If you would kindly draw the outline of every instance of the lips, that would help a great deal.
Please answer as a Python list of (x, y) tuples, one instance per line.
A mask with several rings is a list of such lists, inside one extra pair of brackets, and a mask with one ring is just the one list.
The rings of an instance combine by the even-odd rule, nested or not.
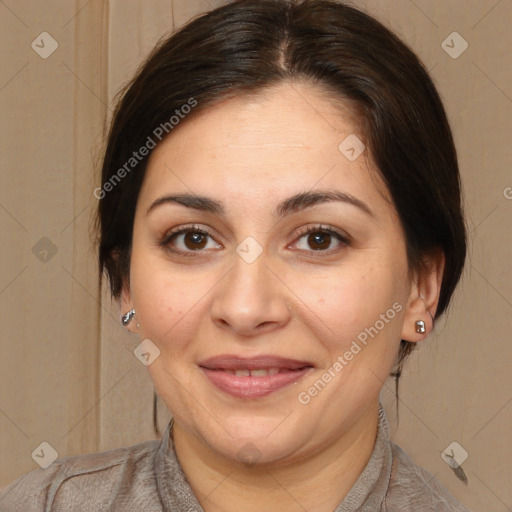
[(219, 355), (198, 363), (200, 367), (210, 370), (221, 370), (235, 374), (240, 373), (240, 376), (261, 376), (266, 375), (259, 372), (266, 370), (268, 374), (273, 375), (287, 371), (292, 371), (313, 366), (309, 361), (301, 361), (268, 355), (248, 358), (234, 355)]
[(309, 362), (267, 355), (250, 358), (244, 358), (240, 356), (224, 355), (220, 355), (208, 359), (198, 364), (202, 367), (211, 370), (233, 370), (231, 371), (247, 370), (251, 371), (256, 370), (270, 369), (287, 370), (296, 370), (314, 366)]
[(297, 381), (314, 368), (310, 362), (267, 355), (250, 358), (246, 358), (234, 355), (221, 355), (202, 361), (199, 365), (210, 382), (221, 391), (238, 398), (255, 398), (262, 397), (281, 389)]

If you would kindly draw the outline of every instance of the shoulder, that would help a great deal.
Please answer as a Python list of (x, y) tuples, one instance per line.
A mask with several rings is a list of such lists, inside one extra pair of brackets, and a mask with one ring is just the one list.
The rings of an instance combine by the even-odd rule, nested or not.
[(0, 511), (5, 512), (68, 510), (107, 510), (111, 504), (115, 502), (119, 493), (131, 493), (138, 484), (146, 488), (157, 485), (154, 481), (153, 460), (159, 445), (159, 441), (149, 441), (129, 447), (108, 451), (57, 459), (48, 469), (37, 469), (21, 476), (0, 493)]
[(416, 465), (412, 460), (398, 445), (391, 442), (393, 457), (392, 471), (386, 501), (386, 509), (390, 512), (398, 511), (402, 512), (420, 510), (425, 511), (448, 512), (470, 512), (452, 496), (448, 490), (431, 474), (426, 470)]

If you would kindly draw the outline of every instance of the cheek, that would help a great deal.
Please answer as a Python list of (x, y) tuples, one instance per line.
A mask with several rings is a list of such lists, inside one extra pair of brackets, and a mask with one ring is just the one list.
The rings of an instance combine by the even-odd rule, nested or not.
[(160, 273), (154, 272), (150, 275), (146, 272), (138, 273), (134, 272), (135, 275), (132, 281), (132, 287), (135, 304), (140, 323), (144, 329), (145, 336), (159, 340), (162, 334), (172, 329), (176, 323), (183, 314), (182, 308), (185, 304), (179, 300), (183, 298), (176, 282), (172, 282)]
[(203, 306), (205, 296), (213, 284), (211, 273), (200, 276), (194, 272), (179, 271), (161, 257), (157, 257), (149, 251), (139, 250), (132, 254), (130, 282), (134, 303), (144, 336), (151, 339), (162, 348), (166, 341), (172, 339), (173, 343), (173, 349), (179, 350), (180, 345), (193, 335), (192, 328), (198, 325), (198, 318), (204, 315)]
[[(308, 316), (311, 328), (317, 333), (319, 338), (324, 340), (333, 348), (342, 349), (367, 328), (374, 325), (381, 315), (386, 313), (400, 297), (395, 285), (396, 276), (392, 275), (386, 266), (365, 265), (361, 271), (346, 268), (339, 272), (321, 277), (317, 276), (313, 279), (297, 278), (297, 282), (301, 284), (297, 295), (304, 298), (304, 303), (310, 308), (311, 312)], [(386, 316), (395, 316), (395, 309)]]

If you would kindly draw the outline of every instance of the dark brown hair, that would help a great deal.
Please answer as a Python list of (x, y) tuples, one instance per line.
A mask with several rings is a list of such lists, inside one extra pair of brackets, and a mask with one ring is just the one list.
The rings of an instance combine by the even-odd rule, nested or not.
[[(227, 98), (256, 92), (284, 81), (305, 80), (316, 84), (341, 100), (356, 106), (368, 149), (393, 200), (405, 233), (409, 268), (420, 272), (428, 255), (439, 249), (445, 253), (445, 266), (436, 318), (446, 310), (463, 269), (466, 253), (466, 228), (462, 209), (460, 180), (456, 152), (444, 108), (431, 78), (415, 54), (396, 36), (375, 19), (352, 7), (332, 0), (237, 0), (196, 18), (157, 46), (122, 93), (113, 117), (103, 162), (102, 181), (98, 213), (100, 236), (99, 261), (102, 273), (106, 271), (113, 297), (119, 296), (124, 279), (128, 277), (133, 225), (137, 200), (145, 172), (148, 156), (127, 167), (133, 152), (148, 144), (148, 136), (155, 140), (155, 129), (166, 125), (165, 133), (172, 133), (171, 118), (183, 113), (183, 105), (196, 103), (186, 122), (203, 109)], [(393, 374), (398, 382), (404, 361), (415, 344), (402, 340)]]

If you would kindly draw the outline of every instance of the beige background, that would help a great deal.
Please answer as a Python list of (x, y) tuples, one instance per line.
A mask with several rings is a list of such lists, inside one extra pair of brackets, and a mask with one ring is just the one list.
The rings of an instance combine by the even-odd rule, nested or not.
[[(133, 444), (153, 437), (151, 426), (152, 386), (145, 369), (131, 353), (139, 342), (120, 327), (118, 309), (97, 286), (95, 256), (91, 242), (91, 214), (97, 202), (91, 194), (99, 180), (93, 174), (105, 136), (105, 121), (111, 114), (112, 98), (158, 39), (199, 12), (221, 4), (212, 0), (175, 0), (51, 1), (47, 2), (0, 0), (0, 33), (2, 64), (0, 68), (1, 148), (0, 224), (1, 228), (0, 323), (2, 355), (0, 363), (0, 487), (37, 466), (30, 453), (45, 440), (62, 456), (95, 451)], [(392, 383), (382, 391), (396, 441), (420, 464), (437, 476), (459, 500), (475, 511), (507, 511), (512, 507), (512, 388), (511, 383), (512, 275), (508, 270), (512, 254), (512, 155), (510, 148), (512, 117), (511, 0), (367, 0), (353, 3), (373, 13), (410, 43), (431, 71), (446, 103), (460, 155), (470, 237), (470, 259), (449, 315), (410, 360), (401, 385), (399, 428), (395, 420)], [(439, 455), (453, 440), (461, 444), (470, 455), (463, 465), (470, 484), (464, 487)], [(455, 30), (468, 42), (470, 47), (457, 60), (450, 57), (440, 45)], [(45, 60), (30, 45), (45, 30), (58, 42), (58, 49)], [(160, 403), (162, 427), (168, 417)]]

